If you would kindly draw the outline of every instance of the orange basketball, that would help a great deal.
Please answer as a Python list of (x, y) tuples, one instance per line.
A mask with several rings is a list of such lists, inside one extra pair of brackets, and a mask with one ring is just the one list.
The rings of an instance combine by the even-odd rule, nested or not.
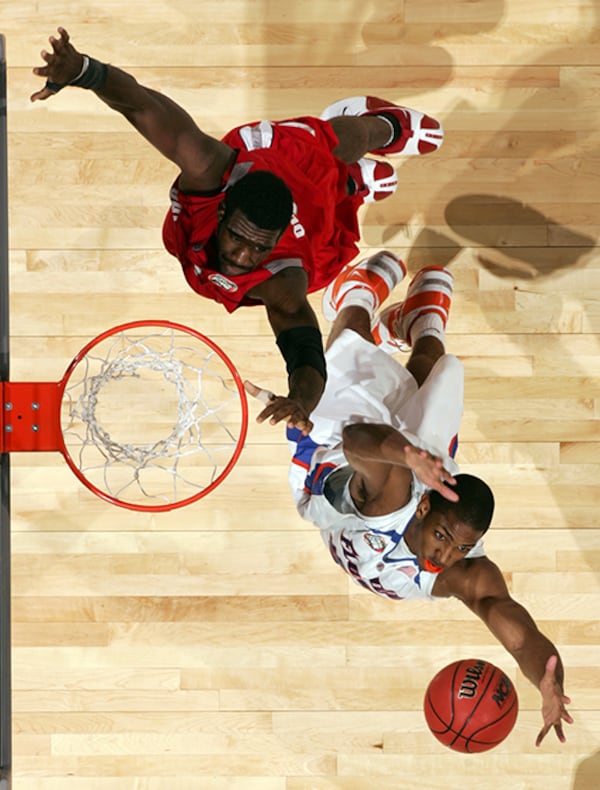
[(456, 751), (469, 753), (486, 751), (500, 744), (512, 730), (518, 714), (518, 698), (513, 684), (501, 669), (488, 662), (478, 659), (467, 659), (454, 662), (445, 667), (434, 676), (427, 689), (424, 701), (425, 718), (432, 733), (441, 743)]

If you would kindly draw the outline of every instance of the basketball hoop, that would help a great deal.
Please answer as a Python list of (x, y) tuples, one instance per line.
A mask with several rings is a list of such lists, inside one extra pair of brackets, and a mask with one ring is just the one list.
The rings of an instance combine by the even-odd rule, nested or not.
[(135, 510), (157, 512), (185, 506), (206, 496), (222, 482), (238, 460), (245, 441), (248, 419), (247, 399), (240, 376), (226, 354), (209, 338), (186, 326), (159, 320), (131, 322), (109, 329), (88, 343), (75, 357), (58, 383), (3, 383), (2, 452), (59, 450), (78, 479), (98, 496), (114, 504)]

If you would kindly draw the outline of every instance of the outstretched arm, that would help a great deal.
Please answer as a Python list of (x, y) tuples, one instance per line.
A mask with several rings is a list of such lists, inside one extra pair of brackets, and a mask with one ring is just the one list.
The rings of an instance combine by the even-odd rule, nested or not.
[[(467, 606), (480, 617), (494, 635), (514, 657), (523, 673), (541, 693), (543, 725), (536, 740), (536, 746), (540, 745), (549, 730), (553, 727), (560, 741), (564, 742), (563, 722), (572, 723), (572, 718), (565, 707), (571, 701), (563, 692), (564, 671), (561, 659), (555, 646), (538, 628), (528, 611), (520, 604), (511, 598), (499, 568), (486, 557), (460, 562), (444, 573), (434, 587), (434, 595), (452, 594), (462, 599)], [(465, 562), (468, 570), (465, 574)]]
[[(121, 114), (154, 146), (167, 158), (175, 163), (181, 170), (179, 185), (183, 191), (208, 191), (219, 187), (224, 173), (234, 157), (234, 152), (231, 147), (202, 132), (186, 111), (166, 96), (139, 84), (133, 76), (114, 66), (108, 64), (106, 79), (101, 87), (93, 89), (100, 99), (113, 109)], [(41, 55), (46, 65), (32, 69), (35, 74), (59, 85), (69, 84), (80, 74), (85, 57), (74, 48), (65, 29), (58, 27), (59, 37), (50, 36), (51, 51), (42, 50)], [(46, 86), (32, 94), (31, 101), (45, 100), (54, 95), (55, 91)]]
[[(266, 308), (268, 318), (279, 348), (285, 360), (288, 373), (288, 394), (284, 396), (275, 395), (269, 399), (266, 406), (257, 417), (258, 422), (269, 421), (272, 425), (284, 420), (290, 427), (296, 427), (305, 433), (311, 432), (312, 424), (309, 417), (322, 395), (325, 384), (325, 362), (322, 339), (317, 318), (307, 299), (308, 277), (301, 267), (287, 267), (251, 290), (252, 297), (262, 300)], [(263, 391), (248, 381), (247, 391), (256, 397)]]

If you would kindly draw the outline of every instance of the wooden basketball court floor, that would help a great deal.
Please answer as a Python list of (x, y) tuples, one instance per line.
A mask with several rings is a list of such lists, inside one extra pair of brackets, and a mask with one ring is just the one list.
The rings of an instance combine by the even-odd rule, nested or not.
[[(108, 505), (83, 488), (57, 454), (13, 455), (13, 638), (14, 788), (20, 790), (393, 790), (399, 787), (588, 790), (600, 786), (599, 587), (600, 319), (600, 4), (595, 0), (480, 0), (358, 0), (287, 2), (280, 0), (172, 0), (3, 3), (1, 18), (8, 49), (12, 380), (58, 380), (75, 352), (97, 333), (129, 319), (160, 318), (191, 324), (221, 344), (244, 375), (279, 391), (284, 387), (283, 368), (261, 308), (232, 315), (189, 291), (175, 261), (162, 249), (160, 229), (175, 169), (93, 95), (72, 89), (41, 105), (27, 99), (40, 83), (30, 72), (56, 25), (65, 25), (79, 49), (132, 71), (139, 80), (169, 94), (215, 136), (244, 121), (317, 113), (334, 99), (368, 92), (427, 111), (444, 121), (445, 146), (434, 156), (397, 161), (401, 185), (395, 197), (362, 210), (364, 252), (387, 247), (406, 257), (411, 272), (428, 263), (450, 264), (456, 281), (447, 346), (463, 360), (466, 371), (465, 412), (457, 460), (489, 481), (497, 496), (497, 515), (486, 543), (489, 555), (502, 567), (512, 591), (561, 650), (574, 721), (562, 746), (552, 732), (538, 750), (533, 744), (541, 722), (539, 695), (483, 626), (458, 601), (395, 604), (360, 591), (331, 561), (316, 530), (296, 515), (285, 484), (288, 453), (281, 430), (251, 423), (246, 449), (231, 476), (208, 498), (186, 509), (159, 515), (139, 514)], [(428, 679), (448, 661), (473, 656), (499, 663), (516, 682), (522, 708), (514, 732), (496, 750), (475, 757), (456, 754), (438, 744), (427, 731), (421, 708)]]

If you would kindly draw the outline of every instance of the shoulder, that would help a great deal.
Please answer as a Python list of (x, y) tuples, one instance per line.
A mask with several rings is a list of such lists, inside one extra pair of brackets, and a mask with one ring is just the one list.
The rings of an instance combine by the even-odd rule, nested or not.
[(196, 148), (202, 153), (200, 157), (192, 156), (188, 157), (186, 166), (182, 166), (182, 170), (179, 179), (179, 187), (182, 192), (197, 193), (209, 193), (221, 189), (235, 163), (237, 153), (230, 145), (201, 133), (201, 145)]
[(504, 597), (508, 592), (505, 580), (499, 567), (487, 557), (477, 557), (470, 559), (465, 559), (458, 562), (450, 568), (442, 572), (437, 578), (432, 591), (434, 596), (441, 597), (457, 597), (468, 605), (484, 598)]

